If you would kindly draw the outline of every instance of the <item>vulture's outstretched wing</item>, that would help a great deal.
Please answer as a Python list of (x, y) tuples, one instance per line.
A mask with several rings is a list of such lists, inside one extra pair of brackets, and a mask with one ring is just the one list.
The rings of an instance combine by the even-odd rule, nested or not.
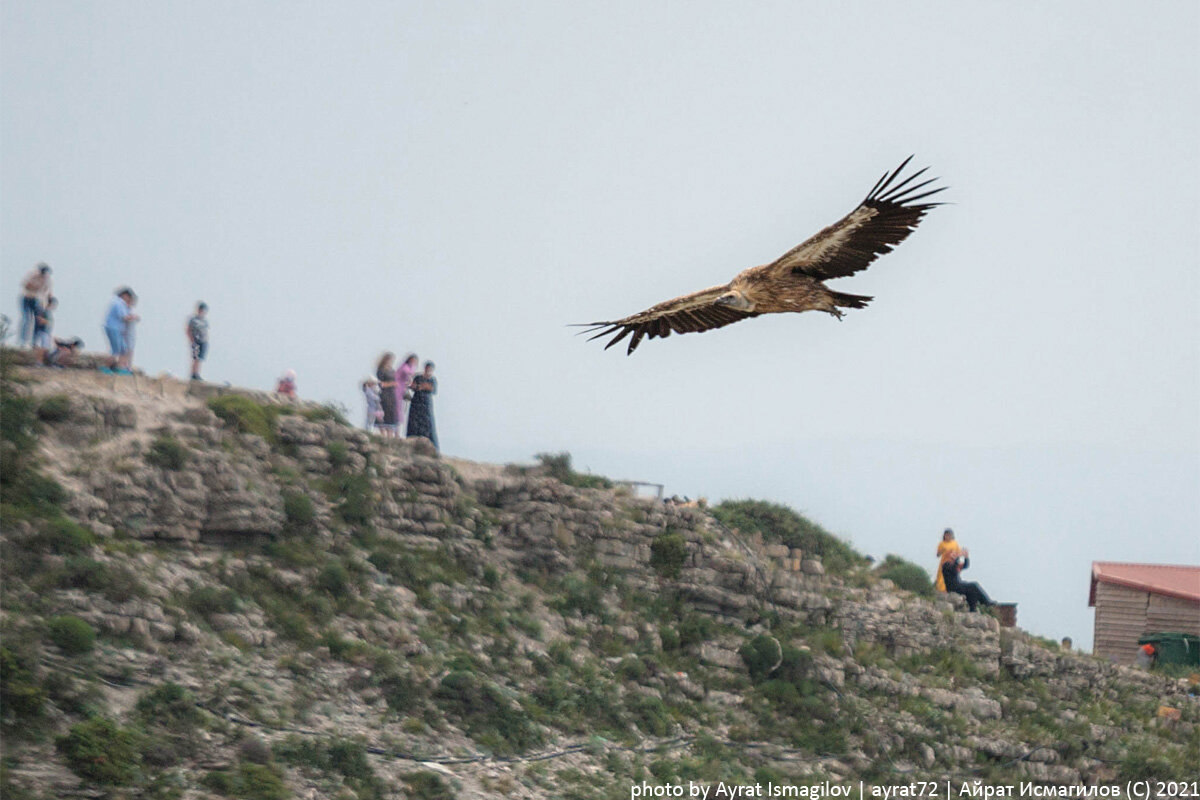
[(720, 327), (756, 316), (756, 312), (741, 311), (728, 306), (716, 304), (715, 300), (729, 291), (729, 285), (724, 285), (703, 290), (655, 305), (646, 310), (619, 320), (584, 324), (588, 328), (581, 333), (593, 333), (589, 340), (615, 334), (605, 347), (609, 348), (632, 334), (626, 354), (631, 354), (644, 337), (667, 337), (673, 332), (679, 333), (700, 332)]
[(933, 178), (911, 185), (928, 167), (921, 170), (896, 183), (896, 179), (911, 160), (911, 155), (895, 171), (885, 174), (857, 208), (838, 222), (826, 228), (791, 250), (767, 267), (772, 271), (795, 271), (822, 280), (848, 276), (864, 269), (879, 256), (889, 252), (909, 235), (927, 211), (941, 203), (914, 203), (942, 191), (945, 187), (918, 192), (937, 179)]

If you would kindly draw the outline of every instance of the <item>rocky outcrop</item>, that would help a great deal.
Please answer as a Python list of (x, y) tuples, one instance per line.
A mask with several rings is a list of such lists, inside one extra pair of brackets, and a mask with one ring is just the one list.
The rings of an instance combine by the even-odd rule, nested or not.
[[(766, 712), (750, 688), (745, 647), (757, 637), (780, 638), (802, 656), (805, 685), (845, 719), (871, 711), (871, 725), (851, 726), (839, 759), (769, 761), (790, 774), (850, 778), (884, 759), (945, 775), (964, 775), (984, 764), (1011, 764), (1010, 774), (1065, 784), (1096, 778), (1104, 763), (1065, 748), (1048, 748), (1034, 733), (1049, 709), (1094, 743), (1112, 743), (1125, 735), (1106, 705), (1144, 710), (1161, 703), (1188, 704), (1186, 685), (1047, 647), (1017, 630), (1001, 629), (993, 616), (967, 613), (957, 596), (926, 600), (864, 573), (850, 576), (829, 575), (818, 556), (729, 531), (703, 509), (652, 502), (618, 490), (574, 488), (533, 470), (486, 468), (444, 460), (424, 440), (384, 440), (340, 424), (318, 407), (282, 405), (267, 438), (241, 431), (206, 407), (203, 389), (108, 378), (81, 387), (56, 376), (30, 384), (36, 398), (65, 395), (68, 407), (46, 417), (41, 444), (44, 465), (67, 490), (66, 512), (102, 539), (101, 565), (121, 562), (143, 582), (143, 590), (121, 594), (60, 584), (46, 603), (136, 647), (129, 659), (151, 660), (180, 684), (202, 693), (218, 676), (243, 717), (259, 708), (261, 724), (293, 729), (282, 699), (322, 693), (303, 709), (312, 728), (399, 748), (475, 751), (489, 738), (458, 717), (435, 717), (427, 704), (400, 723), (393, 712), (443, 689), (440, 681), (471, 668), (490, 678), (460, 684), (514, 717), (551, 705), (565, 688), (561, 672), (578, 668), (591, 692), (563, 704), (625, 704), (651, 719), (633, 732), (716, 735), (733, 748)], [(644, 606), (668, 594), (693, 624), (695, 641), (669, 643), (685, 620), (649, 616)], [(655, 715), (666, 700), (697, 711), (694, 717)], [(489, 795), (477, 778), (455, 773), (476, 796)], [(24, 522), (5, 532), (19, 542), (33, 535)], [(600, 674), (617, 681), (609, 696), (600, 694)], [(496, 786), (512, 774), (494, 765)], [(259, 695), (237, 700), (252, 683)]]

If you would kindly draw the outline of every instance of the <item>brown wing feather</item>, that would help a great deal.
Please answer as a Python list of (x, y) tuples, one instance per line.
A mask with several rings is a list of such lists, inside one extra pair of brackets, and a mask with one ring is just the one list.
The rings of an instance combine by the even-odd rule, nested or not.
[(729, 291), (729, 285), (724, 285), (703, 290), (658, 304), (638, 313), (619, 320), (589, 323), (584, 333), (593, 333), (589, 340), (615, 334), (605, 347), (606, 350), (632, 334), (626, 353), (631, 355), (643, 338), (665, 338), (673, 332), (682, 333), (700, 332), (720, 327), (756, 316), (758, 313), (741, 311), (725, 306), (716, 304), (715, 300)]
[(895, 171), (885, 174), (857, 208), (838, 222), (826, 228), (782, 256), (768, 267), (773, 272), (799, 272), (821, 280), (848, 276), (864, 269), (881, 255), (889, 252), (909, 235), (927, 211), (941, 203), (915, 203), (941, 191), (946, 187), (919, 192), (937, 178), (909, 185), (928, 168), (918, 171), (896, 184), (896, 179), (911, 160), (911, 155)]

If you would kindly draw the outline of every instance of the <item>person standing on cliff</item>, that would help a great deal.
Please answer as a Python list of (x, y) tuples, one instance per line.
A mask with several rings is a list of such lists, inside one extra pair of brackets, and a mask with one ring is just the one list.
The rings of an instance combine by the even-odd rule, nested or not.
[(128, 287), (122, 287), (114, 294), (105, 317), (104, 329), (109, 342), (112, 355), (109, 366), (100, 371), (121, 374), (133, 374), (129, 368), (130, 358), (130, 350), (128, 338), (131, 323), (136, 322), (138, 318), (132, 309), (135, 298), (133, 290)]
[(202, 380), (200, 373), (201, 362), (205, 360), (208, 347), (208, 322), (206, 318), (208, 308), (205, 302), (199, 302), (196, 307), (195, 314), (188, 319), (185, 331), (189, 344), (191, 359), (191, 380)]
[(425, 361), (423, 373), (414, 378), (412, 384), (413, 397), (410, 408), (406, 435), (409, 437), (420, 436), (428, 439), (437, 450), (438, 444), (432, 406), (432, 396), (437, 393), (437, 380), (433, 377), (434, 365), (432, 361)]
[(39, 310), (45, 307), (52, 292), (51, 269), (46, 263), (40, 263), (22, 279), (21, 312), (21, 320), (18, 335), (18, 344), (24, 346), (32, 342), (36, 317)]
[(397, 438), (399, 434), (398, 395), (395, 383), (394, 354), (390, 352), (384, 352), (377, 363), (376, 376), (379, 385), (382, 419), (376, 426), (385, 438)]
[(33, 338), (32, 342), (35, 356), (35, 364), (39, 365), (43, 364), (46, 355), (52, 346), (53, 314), (57, 306), (57, 299), (51, 295), (41, 307), (36, 311)]
[(407, 405), (411, 398), (411, 384), (417, 368), (418, 358), (416, 354), (409, 353), (402, 364), (396, 370), (394, 375), (397, 410), (397, 431), (405, 430)]

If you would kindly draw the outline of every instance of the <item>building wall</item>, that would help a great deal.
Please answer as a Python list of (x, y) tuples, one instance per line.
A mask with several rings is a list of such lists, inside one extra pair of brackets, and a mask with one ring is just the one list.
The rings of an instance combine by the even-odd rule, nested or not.
[(1181, 632), (1190, 633), (1200, 636), (1200, 603), (1162, 595), (1150, 594), (1147, 612), (1147, 631)]
[(1122, 664), (1132, 664), (1136, 656), (1137, 640), (1145, 631), (1149, 593), (1100, 581), (1096, 586), (1093, 653), (1098, 656), (1112, 659)]
[(1122, 664), (1132, 664), (1136, 656), (1138, 638), (1149, 632), (1186, 632), (1200, 635), (1200, 603), (1157, 594), (1099, 581), (1096, 586), (1093, 653), (1098, 656), (1112, 659)]

